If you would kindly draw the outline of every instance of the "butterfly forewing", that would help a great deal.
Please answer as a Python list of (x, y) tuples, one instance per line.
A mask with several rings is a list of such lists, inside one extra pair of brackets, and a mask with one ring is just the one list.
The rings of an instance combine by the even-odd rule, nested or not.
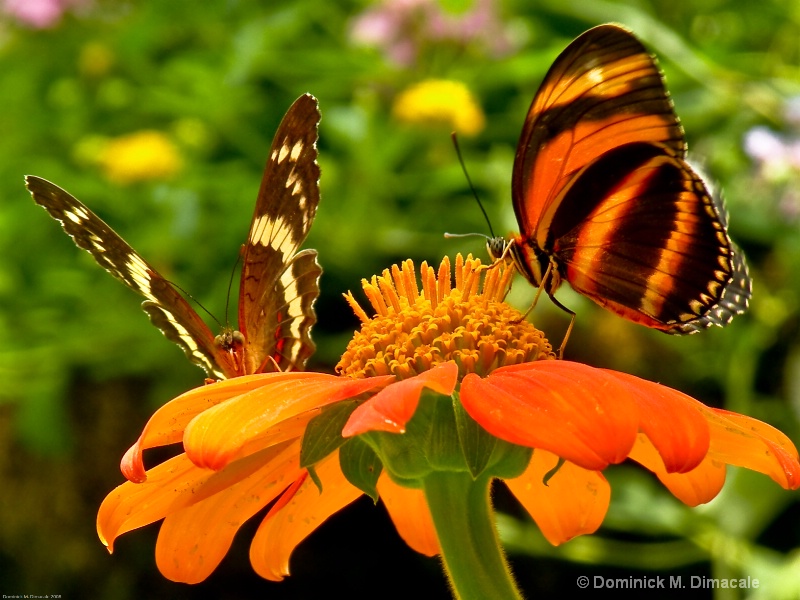
[(743, 257), (727, 235), (727, 215), (721, 200), (711, 194), (702, 179), (685, 160), (686, 149), (683, 133), (655, 60), (629, 31), (616, 25), (603, 25), (585, 32), (564, 50), (547, 74), (532, 103), (524, 125), (515, 160), (512, 187), (513, 203), (521, 231), (509, 249), (522, 273), (536, 285), (544, 285), (551, 297), (562, 280), (567, 280), (575, 290), (626, 319), (671, 333), (692, 333), (714, 324), (724, 325), (747, 308), (752, 286)]
[(313, 304), (319, 293), (318, 282), (321, 272), (313, 249), (296, 254), (309, 232), (320, 200), (316, 142), (320, 116), (316, 99), (308, 94), (295, 101), (285, 116), (274, 138), (262, 181), (247, 243), (245, 247), (239, 301), (239, 326), (246, 339), (247, 372), (257, 372), (265, 368), (270, 358), (283, 370), (300, 369), (314, 349), (309, 331), (316, 320)]
[(60, 222), (66, 233), (72, 237), (77, 246), (90, 252), (98, 263), (115, 277), (147, 299), (142, 305), (154, 324), (161, 329), (165, 336), (182, 347), (190, 361), (206, 370), (210, 376), (223, 377), (231, 367), (229, 358), (220, 355), (219, 349), (215, 347), (213, 335), (203, 321), (174, 287), (167, 281), (102, 220), (72, 195), (61, 188), (41, 178), (29, 175), (26, 179), (26, 185), (36, 203), (45, 208), (53, 218)]
[(540, 243), (553, 211), (555, 198), (576, 172), (606, 152), (624, 143), (642, 141), (663, 143), (682, 157), (686, 147), (682, 131), (655, 60), (638, 40), (625, 29), (611, 24), (590, 29), (569, 45), (556, 60), (546, 76), (530, 107), (520, 139), (513, 171), (512, 190), (515, 211), (522, 230), (536, 236)]

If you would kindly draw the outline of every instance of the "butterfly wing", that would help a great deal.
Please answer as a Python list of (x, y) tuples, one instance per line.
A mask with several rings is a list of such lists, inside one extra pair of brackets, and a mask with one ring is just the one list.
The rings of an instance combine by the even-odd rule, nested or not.
[(672, 333), (692, 333), (713, 324), (723, 325), (747, 308), (751, 287), (745, 261), (727, 236), (725, 211), (720, 200), (709, 193), (703, 181), (684, 160), (673, 155), (661, 145), (632, 142), (609, 151), (582, 170), (561, 195), (549, 230), (546, 244), (561, 272), (575, 290), (629, 320)]
[(578, 171), (613, 148), (629, 142), (655, 142), (663, 144), (682, 158), (685, 153), (684, 136), (655, 60), (630, 32), (618, 25), (601, 25), (582, 34), (565, 49), (550, 68), (528, 111), (515, 158), (512, 182), (513, 205), (523, 236), (535, 238), (540, 247), (544, 247), (544, 238), (557, 205), (558, 194), (575, 176)]
[(239, 302), (239, 325), (245, 339), (245, 373), (255, 373), (274, 368), (270, 359), (282, 370), (301, 370), (314, 349), (309, 330), (316, 321), (313, 305), (319, 294), (319, 279), (321, 272), (314, 250), (297, 251), (309, 232), (320, 200), (316, 142), (320, 117), (317, 100), (307, 93), (297, 99), (284, 117), (274, 138), (263, 177), (244, 253)]
[(205, 369), (209, 376), (223, 378), (233, 373), (233, 366), (227, 355), (221, 353), (214, 343), (214, 337), (203, 321), (174, 287), (165, 279), (103, 221), (76, 198), (61, 188), (41, 178), (30, 175), (26, 177), (26, 185), (36, 203), (46, 209), (53, 218), (60, 222), (65, 232), (72, 237), (76, 245), (92, 254), (98, 264), (126, 285), (146, 298), (142, 306), (152, 321), (167, 338), (176, 343), (182, 348), (191, 362)]
[(521, 229), (516, 252), (524, 274), (534, 280), (537, 269), (526, 265), (547, 256), (558, 270), (554, 282), (565, 278), (575, 290), (626, 319), (672, 333), (691, 333), (713, 324), (722, 325), (746, 309), (752, 288), (744, 260), (727, 235), (727, 218), (721, 200), (712, 196), (699, 176), (684, 160), (686, 149), (683, 133), (654, 58), (628, 30), (615, 25), (603, 25), (583, 33), (556, 59), (534, 99), (526, 119), (515, 160), (512, 188), (514, 207)]

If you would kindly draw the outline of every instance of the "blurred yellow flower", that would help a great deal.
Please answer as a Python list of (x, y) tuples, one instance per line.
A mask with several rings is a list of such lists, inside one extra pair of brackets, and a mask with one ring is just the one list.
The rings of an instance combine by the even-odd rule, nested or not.
[(446, 124), (462, 135), (475, 135), (484, 128), (485, 118), (481, 108), (472, 93), (462, 82), (432, 79), (420, 82), (406, 89), (396, 98), (393, 109), (395, 117), (404, 122), (417, 124), (436, 123)]
[(143, 130), (112, 139), (106, 144), (99, 157), (99, 161), (107, 178), (113, 182), (125, 184), (149, 180), (166, 179), (178, 173), (182, 167), (182, 159), (176, 146), (162, 133), (152, 130)]
[(82, 47), (78, 59), (78, 67), (82, 75), (89, 77), (98, 78), (107, 75), (114, 63), (115, 57), (112, 49), (101, 42), (93, 41), (86, 44)]

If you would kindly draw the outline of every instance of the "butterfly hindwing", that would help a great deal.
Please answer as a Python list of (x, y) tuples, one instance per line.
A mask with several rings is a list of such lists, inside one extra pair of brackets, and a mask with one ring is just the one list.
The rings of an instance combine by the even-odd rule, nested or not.
[[(699, 319), (716, 305), (733, 272), (733, 247), (726, 234), (718, 202), (708, 193), (703, 182), (682, 159), (672, 156), (662, 146), (640, 143), (624, 145), (608, 152), (587, 167), (565, 191), (556, 217), (551, 226), (546, 251), (551, 254), (574, 289), (629, 320), (659, 329), (669, 330)], [(598, 199), (593, 204), (587, 198)], [(572, 218), (577, 212), (581, 218)]]
[(548, 72), (529, 109), (516, 154), (512, 183), (513, 204), (521, 231), (510, 248), (519, 270), (535, 285), (543, 285), (551, 296), (564, 279), (577, 291), (626, 319), (671, 333), (692, 333), (713, 324), (724, 325), (747, 308), (752, 288), (745, 261), (728, 236), (725, 208), (685, 159), (686, 147), (683, 132), (655, 60), (629, 30), (616, 25), (602, 25), (585, 32), (567, 47)]
[(89, 252), (101, 266), (126, 285), (146, 298), (143, 307), (155, 325), (160, 328), (167, 338), (181, 346), (190, 361), (205, 369), (209, 376), (223, 377), (229, 369), (229, 360), (222, 355), (214, 343), (214, 337), (210, 330), (177, 290), (137, 253), (101, 219), (67, 191), (41, 178), (30, 175), (26, 177), (26, 185), (36, 203), (45, 208), (53, 218), (60, 222), (66, 233), (72, 237), (77, 246)]

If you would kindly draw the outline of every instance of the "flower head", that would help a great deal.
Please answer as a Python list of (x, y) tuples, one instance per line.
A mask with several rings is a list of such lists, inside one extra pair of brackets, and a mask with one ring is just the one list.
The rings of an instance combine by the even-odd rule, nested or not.
[(84, 0), (0, 0), (0, 10), (13, 17), (19, 22), (36, 29), (49, 29), (58, 25), (64, 13), (71, 8), (85, 4)]
[(420, 82), (406, 89), (396, 98), (393, 108), (394, 116), (401, 121), (414, 124), (439, 124), (444, 125), (464, 135), (475, 135), (483, 129), (485, 120), (482, 110), (469, 89), (463, 84), (456, 81), (432, 79)]
[(797, 191), (800, 178), (800, 97), (792, 97), (785, 102), (782, 118), (784, 126), (780, 132), (762, 125), (753, 127), (746, 132), (743, 139), (743, 149), (753, 162), (754, 170), (752, 177), (753, 181), (748, 185), (756, 192), (750, 195), (762, 211), (765, 204), (774, 206), (774, 211), (781, 222), (787, 221), (796, 222), (800, 216), (800, 196)]
[[(294, 547), (329, 516), (365, 492), (382, 499), (402, 538), (415, 550), (430, 555), (441, 553), (453, 585), (511, 597), (513, 583), (503, 588), (503, 559), (490, 551), (497, 538), (491, 526), (488, 486), (493, 479), (503, 479), (554, 545), (599, 528), (609, 504), (610, 487), (601, 470), (630, 458), (655, 473), (674, 495), (691, 506), (706, 502), (720, 492), (728, 463), (763, 472), (785, 488), (800, 488), (800, 465), (796, 449), (782, 433), (755, 419), (706, 406), (680, 392), (626, 374), (555, 359), (546, 338), (503, 301), (512, 273), (503, 263), (489, 267), (457, 257), (454, 284), (447, 258), (437, 271), (423, 263), (420, 284), (410, 260), (362, 284), (375, 314), (370, 317), (349, 293), (347, 299), (363, 323), (337, 366), (338, 376), (313, 373), (275, 373), (242, 377), (192, 390), (159, 409), (123, 460), (122, 470), (129, 480), (106, 497), (98, 516), (98, 533), (110, 550), (117, 535), (164, 518), (155, 553), (160, 570), (170, 579), (195, 583), (209, 575), (225, 554), (237, 529), (248, 518), (272, 503), (253, 540), (250, 557), (255, 570), (266, 579), (279, 579), (289, 573), (289, 557)], [(146, 448), (182, 441), (185, 453), (145, 471), (141, 454)]]
[(103, 149), (100, 158), (100, 162), (108, 179), (117, 183), (126, 184), (144, 181), (170, 178), (179, 172), (182, 167), (182, 160), (177, 149), (170, 139), (160, 132), (153, 130), (142, 130), (110, 140)]
[(416, 59), (420, 48), (431, 43), (454, 43), (463, 46), (473, 44), (485, 48), (490, 54), (501, 55), (510, 52), (513, 48), (511, 29), (500, 21), (494, 0), (475, 0), (465, 11), (451, 11), (435, 0), (385, 0), (367, 9), (354, 20), (351, 30), (351, 39), (358, 44), (382, 49), (387, 57), (394, 63), (405, 66), (411, 65)]

